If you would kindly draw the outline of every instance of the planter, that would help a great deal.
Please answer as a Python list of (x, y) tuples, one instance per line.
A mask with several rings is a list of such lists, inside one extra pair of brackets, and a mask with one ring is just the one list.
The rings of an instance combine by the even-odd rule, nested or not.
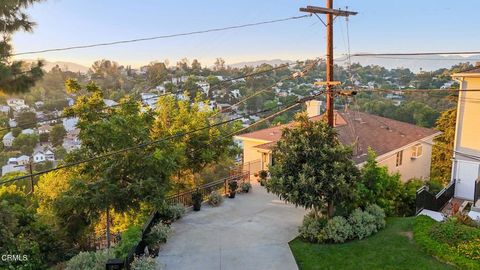
[(193, 210), (196, 211), (200, 211), (201, 209), (201, 202), (196, 201), (196, 202), (193, 203)]
[(233, 199), (234, 197), (235, 199), (236, 192), (230, 192), (229, 194), (229, 198)]

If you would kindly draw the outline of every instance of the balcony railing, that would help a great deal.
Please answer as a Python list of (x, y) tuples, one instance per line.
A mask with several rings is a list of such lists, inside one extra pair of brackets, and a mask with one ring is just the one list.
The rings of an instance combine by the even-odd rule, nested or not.
[(416, 191), (416, 214), (420, 213), (424, 209), (435, 211), (439, 211), (454, 197), (455, 191), (455, 181), (452, 181), (449, 185), (437, 194), (435, 195), (429, 192), (427, 187), (425, 186)]

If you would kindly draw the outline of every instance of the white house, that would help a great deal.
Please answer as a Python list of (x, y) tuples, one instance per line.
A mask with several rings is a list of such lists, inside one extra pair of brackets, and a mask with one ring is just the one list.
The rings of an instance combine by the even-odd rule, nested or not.
[(11, 107), (19, 107), (24, 106), (26, 105), (24, 100), (23, 99), (13, 98), (8, 98), (7, 101), (7, 105)]
[(17, 126), (17, 121), (16, 123), (15, 119), (9, 119), (9, 123), (8, 121), (10, 127), (12, 127), (12, 128)]
[(12, 147), (13, 145), (13, 143), (15, 139), (12, 133), (13, 132), (8, 132), (3, 138), (3, 143), (5, 147)]
[(48, 161), (55, 161), (55, 156), (53, 152), (49, 149), (44, 152), (45, 158)]
[(51, 132), (52, 128), (53, 127), (47, 124), (45, 124), (38, 127), (38, 133), (41, 134), (47, 134)]
[(35, 134), (35, 130), (34, 130), (30, 128), (26, 129), (25, 129), (21, 131), (21, 134), (30, 135), (31, 135)]
[(33, 162), (35, 163), (44, 162), (46, 160), (46, 156), (45, 155), (42, 151), (37, 151), (39, 152), (35, 152), (32, 157), (33, 157)]
[(30, 158), (28, 156), (24, 155), (21, 156), (16, 158), (16, 157), (9, 158), (7, 164), (8, 165), (25, 165), (29, 164)]
[(210, 84), (207, 82), (201, 81), (203, 82), (196, 82), (197, 86), (201, 88), (203, 93), (206, 95), (208, 95), (210, 88)]
[(151, 93), (141, 93), (141, 98), (143, 103), (151, 108), (155, 108), (158, 101), (159, 97), (157, 94)]

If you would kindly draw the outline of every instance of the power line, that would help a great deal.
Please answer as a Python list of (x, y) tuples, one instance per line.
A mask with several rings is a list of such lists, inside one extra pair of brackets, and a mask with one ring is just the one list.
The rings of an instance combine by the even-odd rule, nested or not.
[(452, 51), (450, 52), (419, 52), (399, 53), (358, 53), (352, 54), (352, 56), (359, 57), (381, 56), (416, 56), (437, 55), (475, 55), (480, 54), (480, 51)]
[[(460, 58), (424, 58), (404, 57), (400, 57), (378, 56), (369, 56), (367, 57), (382, 59), (386, 59), (405, 60), (412, 60), (425, 61), (423, 60), (432, 61), (476, 61), (480, 61), (480, 59)], [(362, 56), (358, 56), (352, 55), (352, 57), (364, 57)], [(342, 61), (346, 61), (344, 60), (339, 60)]]
[(59, 48), (45, 49), (41, 50), (29, 51), (11, 54), (13, 56), (44, 53), (48, 52), (52, 52), (72, 50), (114, 45), (132, 43), (161, 39), (165, 39), (177, 37), (195, 35), (237, 29), (263, 25), (276, 23), (305, 18), (312, 15), (303, 15), (301, 16), (296, 16), (279, 19), (258, 22), (239, 25), (217, 28), (181, 33), (140, 38), (134, 39), (116, 41), (83, 45), (79, 45)]

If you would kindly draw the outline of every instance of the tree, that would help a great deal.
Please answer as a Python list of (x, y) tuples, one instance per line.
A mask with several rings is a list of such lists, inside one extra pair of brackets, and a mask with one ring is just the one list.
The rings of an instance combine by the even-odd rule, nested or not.
[(450, 182), (451, 178), (452, 158), (454, 147), (455, 134), (456, 118), (456, 108), (452, 108), (452, 109), (442, 112), (435, 125), (435, 129), (443, 133), (434, 139), (435, 144), (432, 149), (431, 176), (432, 180), (433, 179), (439, 180), (445, 185)]
[(50, 136), (50, 140), (52, 144), (54, 147), (62, 145), (63, 143), (64, 138), (66, 134), (66, 131), (63, 125), (61, 124), (56, 124), (52, 129), (49, 136)]
[[(204, 168), (221, 160), (232, 154), (234, 144), (230, 136), (224, 136), (231, 133), (238, 127), (237, 124), (226, 124), (201, 130), (183, 137), (173, 140), (174, 146), (170, 149), (163, 150), (170, 155), (177, 165), (176, 169), (177, 175), (187, 175), (191, 176), (203, 170)], [(151, 135), (154, 138), (161, 138), (206, 127), (214, 123), (211, 117), (214, 112), (207, 108), (206, 101), (202, 101), (198, 98), (192, 103), (188, 100), (177, 100), (171, 96), (162, 96), (157, 103), (156, 116)]]
[(21, 111), (16, 118), (17, 125), (23, 128), (34, 128), (36, 125), (37, 118), (35, 113), (31, 111)]
[(90, 70), (92, 80), (102, 88), (106, 90), (118, 90), (123, 89), (125, 82), (123, 77), (122, 72), (124, 68), (117, 63), (113, 61), (102, 59), (104, 60), (95, 61)]
[(14, 140), (13, 145), (13, 149), (21, 151), (23, 154), (28, 155), (32, 155), (34, 149), (36, 145), (39, 141), (39, 139), (38, 135), (32, 134), (21, 134)]
[(14, 93), (20, 93), (28, 91), (42, 76), (43, 72), (41, 68), (44, 64), (40, 61), (32, 64), (28, 64), (22, 61), (11, 61), (11, 55), (12, 47), (10, 43), (11, 41), (11, 37), (15, 32), (22, 31), (31, 32), (35, 24), (31, 21), (28, 16), (23, 10), (41, 0), (19, 0), (17, 1), (2, 1), (0, 8), (0, 14), (3, 14), (0, 18), (0, 31), (3, 38), (0, 42), (0, 92), (11, 94)]
[(352, 148), (343, 145), (338, 141), (334, 130), (323, 121), (311, 122), (304, 113), (296, 116), (296, 122), (294, 127), (284, 129), (280, 140), (271, 152), (275, 163), (270, 168), (271, 177), (267, 183), (267, 190), (277, 195), (285, 201), (308, 208), (312, 208), (315, 214), (319, 215), (322, 210), (326, 211), (328, 218), (334, 217), (335, 205), (340, 205), (346, 208), (350, 207), (354, 200), (356, 183), (359, 175), (359, 171), (352, 160)]
[(157, 62), (158, 63), (152, 63), (148, 66), (147, 67), (146, 75), (149, 82), (151, 86), (157, 86), (164, 82), (167, 79), (168, 75), (168, 70), (165, 64), (160, 62), (161, 63)]
[[(82, 164), (72, 180), (69, 189), (63, 193), (56, 202), (56, 212), (74, 238), (79, 236), (83, 227), (77, 228), (76, 222), (92, 225), (98, 220), (102, 213), (109, 213), (110, 209), (118, 213), (122, 213), (132, 210), (138, 210), (143, 203), (158, 208), (163, 202), (163, 197), (169, 177), (174, 165), (170, 163), (169, 153), (161, 150), (169, 148), (169, 141), (164, 141), (134, 150), (127, 151), (91, 162)], [(88, 94), (78, 98), (75, 104), (66, 111), (66, 115), (75, 114), (79, 119), (77, 126), (80, 130), (79, 138), (82, 142), (81, 148), (70, 155), (66, 162), (72, 162), (148, 143), (150, 142), (150, 130), (153, 120), (151, 113), (147, 112), (142, 112), (140, 104), (127, 97), (119, 101), (119, 106), (105, 110), (102, 90), (93, 84), (85, 86), (72, 82), (68, 82), (69, 91), (74, 92), (84, 91), (88, 88)]]
[(192, 74), (196, 75), (200, 75), (202, 71), (202, 68), (200, 62), (196, 59), (195, 58), (192, 62), (191, 66)]

